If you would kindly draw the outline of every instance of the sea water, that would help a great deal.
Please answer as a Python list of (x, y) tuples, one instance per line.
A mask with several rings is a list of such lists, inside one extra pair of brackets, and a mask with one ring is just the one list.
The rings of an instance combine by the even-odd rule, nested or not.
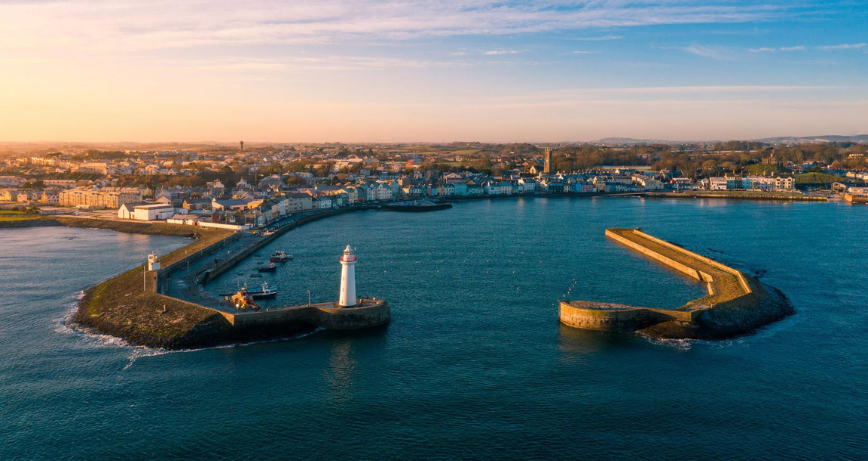
[[(0, 459), (423, 459), (565, 459), (611, 457), (655, 459), (868, 458), (868, 208), (838, 203), (799, 203), (621, 198), (536, 199), (478, 200), (433, 213), (357, 212), (314, 222), (288, 233), (205, 288), (215, 293), (267, 281), (281, 290), (272, 305), (337, 299), (340, 274), (339, 256), (347, 243), (357, 248), (357, 293), (388, 299), (393, 313), (389, 327), (356, 333), (318, 331), (300, 338), (190, 351), (169, 352), (131, 346), (115, 338), (83, 333), (67, 324), (76, 301), (86, 287), (143, 263), (151, 250), (164, 254), (190, 242), (184, 239), (65, 228), (0, 230)], [(703, 286), (603, 237), (606, 227), (635, 227), (753, 275), (785, 292), (798, 313), (748, 336), (722, 341), (657, 341), (633, 334), (580, 331), (558, 324), (557, 300), (566, 298), (674, 308), (705, 293)], [(295, 256), (274, 274), (251, 277), (277, 248)]]

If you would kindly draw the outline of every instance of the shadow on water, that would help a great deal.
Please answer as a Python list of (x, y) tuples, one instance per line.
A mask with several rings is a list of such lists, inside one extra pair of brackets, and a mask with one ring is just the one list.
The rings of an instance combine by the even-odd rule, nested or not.
[(558, 341), (559, 350), (563, 353), (585, 355), (598, 354), (627, 347), (632, 347), (642, 339), (634, 333), (628, 333), (601, 331), (587, 330), (575, 328), (559, 323), (559, 343)]
[(318, 339), (325, 341), (362, 341), (373, 344), (385, 344), (386, 334), (389, 328), (389, 324), (379, 326), (360, 330), (335, 331), (325, 330), (317, 335)]

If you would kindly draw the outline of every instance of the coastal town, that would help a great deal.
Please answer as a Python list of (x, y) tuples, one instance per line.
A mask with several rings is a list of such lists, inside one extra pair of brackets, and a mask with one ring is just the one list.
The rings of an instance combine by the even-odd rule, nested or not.
[(868, 202), (866, 143), (842, 143), (830, 143), (786, 145), (736, 142), (687, 146), (611, 144), (583, 145), (491, 145), (476, 143), (454, 143), (446, 145), (344, 145), (250, 146), (241, 142), (236, 146), (208, 146), (195, 149), (155, 150), (108, 150), (78, 147), (9, 154), (0, 159), (0, 208), (33, 214), (71, 214), (109, 219), (152, 221), (236, 230), (266, 227), (277, 220), (295, 213), (414, 200), (454, 201), (485, 197), (638, 194), (675, 196), (730, 193), (732, 197), (747, 194), (752, 198), (846, 200), (851, 203)]
[(0, 0), (0, 401), (0, 460), (156, 460), (225, 461), (288, 459), (343, 461), (533, 460), (868, 460), (868, 250), (868, 0), (420, 0), (214, 1)]

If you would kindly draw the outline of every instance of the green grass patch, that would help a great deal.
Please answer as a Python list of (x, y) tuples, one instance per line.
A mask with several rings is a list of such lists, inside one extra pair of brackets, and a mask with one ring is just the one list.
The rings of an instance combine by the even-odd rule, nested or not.
[(824, 173), (810, 172), (812, 173), (796, 174), (795, 177), (795, 183), (798, 185), (815, 185), (830, 184), (837, 182), (845, 181), (847, 179)]
[(791, 171), (779, 165), (771, 165), (755, 164), (749, 166), (746, 170), (748, 174), (753, 175), (761, 175), (759, 176), (776, 174), (778, 175), (790, 173)]

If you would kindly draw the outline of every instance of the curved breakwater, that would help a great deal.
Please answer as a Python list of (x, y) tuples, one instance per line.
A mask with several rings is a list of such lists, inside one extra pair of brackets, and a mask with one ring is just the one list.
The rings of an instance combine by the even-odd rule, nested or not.
[(794, 313), (792, 305), (780, 291), (765, 285), (739, 271), (645, 233), (638, 229), (611, 228), (604, 231), (607, 237), (693, 279), (706, 284), (709, 295), (692, 301), (674, 310), (585, 301), (560, 301), (559, 306), (559, 318), (562, 323), (577, 328), (613, 331), (637, 331), (654, 337), (673, 339), (700, 338), (719, 338), (743, 334)]

